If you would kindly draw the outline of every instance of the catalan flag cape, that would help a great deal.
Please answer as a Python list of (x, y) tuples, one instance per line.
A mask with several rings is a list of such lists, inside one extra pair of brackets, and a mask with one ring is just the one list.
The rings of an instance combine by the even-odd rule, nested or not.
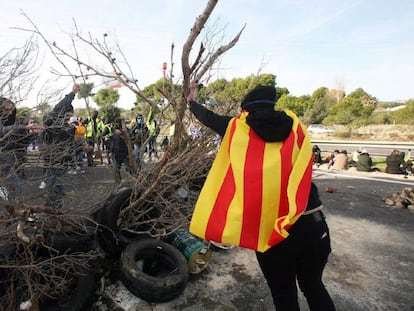
[(286, 110), (285, 112), (294, 120), (290, 135), (282, 142), (266, 142), (253, 131), (246, 122), (248, 112), (244, 111), (230, 121), (217, 155), (198, 198), (190, 225), (190, 232), (195, 235), (204, 239), (243, 247), (263, 252), (285, 239), (288, 235), (287, 231), (297, 220), (307, 207), (312, 175), (312, 149), (309, 137), (296, 116), (293, 112)]

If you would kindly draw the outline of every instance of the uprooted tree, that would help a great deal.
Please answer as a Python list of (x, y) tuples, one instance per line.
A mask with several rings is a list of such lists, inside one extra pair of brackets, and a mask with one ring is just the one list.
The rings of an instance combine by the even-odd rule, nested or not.
[[(208, 81), (211, 69), (225, 53), (237, 44), (244, 28), (229, 42), (214, 48), (211, 42), (201, 42), (194, 57), (191, 52), (219, 0), (209, 0), (202, 13), (196, 18), (181, 52), (181, 85), (179, 89), (174, 79), (174, 59), (175, 45), (171, 43), (171, 66), (165, 82), (169, 86), (158, 89), (168, 104), (159, 108), (156, 102), (146, 96), (140, 89), (137, 78), (116, 39), (105, 33), (98, 38), (89, 33), (85, 35), (80, 32), (74, 21), (75, 31), (68, 36), (71, 48), (64, 48), (56, 42), (45, 37), (41, 31), (23, 11), (31, 26), (27, 31), (44, 42), (61, 67), (51, 70), (59, 78), (65, 77), (84, 84), (97, 77), (115, 81), (130, 90), (154, 111), (158, 111), (157, 119), (162, 119), (166, 109), (173, 113), (175, 129), (171, 142), (158, 162), (146, 164), (127, 181), (126, 185), (132, 187), (133, 191), (130, 201), (120, 212), (117, 224), (121, 230), (130, 234), (144, 234), (152, 237), (161, 238), (179, 228), (188, 225), (196, 198), (213, 159), (216, 145), (212, 143), (212, 133), (205, 129), (197, 139), (192, 139), (187, 133), (187, 126), (193, 121), (186, 104), (190, 80)], [(45, 242), (54, 234), (67, 231), (76, 232), (81, 236), (96, 225), (96, 219), (84, 215), (80, 215), (75, 211), (56, 211), (45, 206), (29, 204), (20, 200), (0, 201), (1, 210), (0, 227), (2, 238), (0, 247), (11, 248), (10, 252), (0, 254), (0, 296), (2, 305), (9, 309), (15, 308), (18, 303), (25, 300), (35, 302), (45, 297), (57, 297), (65, 288), (62, 269), (57, 269), (62, 258), (71, 263), (73, 271), (78, 266), (88, 265), (99, 256), (96, 252), (72, 254), (56, 250)], [(89, 96), (84, 96), (85, 105), (89, 112)], [(124, 126), (123, 131), (128, 143), (128, 133)], [(94, 203), (97, 210), (102, 200)], [(56, 288), (53, 293), (47, 291), (51, 288)], [(129, 149), (131, 163), (134, 162)], [(21, 280), (16, 287), (15, 280)], [(47, 256), (43, 253), (45, 248)], [(136, 164), (130, 164), (136, 168)]]
[[(134, 188), (137, 194), (128, 207), (123, 210), (121, 215), (128, 215), (122, 223), (124, 229), (133, 230), (142, 215), (143, 205), (157, 206), (162, 215), (158, 219), (150, 235), (159, 236), (178, 226), (185, 225), (191, 210), (196, 194), (188, 202), (187, 210), (177, 214), (177, 203), (173, 195), (179, 187), (183, 187), (188, 191), (193, 185), (197, 185), (198, 189), (211, 163), (210, 150), (216, 146), (211, 144), (211, 137), (208, 132), (196, 141), (191, 140), (187, 133), (187, 126), (191, 118), (186, 109), (186, 96), (189, 90), (190, 79), (201, 81), (208, 78), (209, 72), (223, 54), (236, 45), (244, 28), (229, 42), (218, 47), (213, 50), (206, 46), (212, 46), (211, 42), (202, 42), (199, 47), (194, 58), (191, 54), (195, 44), (213, 11), (218, 1), (208, 1), (203, 12), (197, 17), (183, 46), (181, 57), (182, 83), (181, 89), (178, 93), (173, 80), (174, 74), (174, 53), (175, 45), (171, 44), (171, 62), (170, 71), (166, 76), (169, 87), (157, 90), (162, 94), (169, 104), (160, 110), (158, 118), (162, 119), (165, 109), (174, 110), (174, 119), (175, 131), (170, 145), (159, 162), (138, 172), (134, 179)], [(80, 79), (85, 83), (94, 77), (98, 77), (116, 81), (133, 92), (155, 111), (158, 110), (157, 103), (146, 97), (139, 87), (138, 80), (116, 40), (105, 32), (99, 39), (89, 33), (85, 35), (81, 33), (74, 22), (74, 33), (69, 35), (71, 45), (71, 49), (63, 49), (58, 43), (47, 39), (31, 20), (27, 17), (32, 26), (31, 31), (42, 38), (60, 64), (64, 71), (56, 69), (52, 72), (60, 77), (69, 77), (76, 81)], [(81, 55), (78, 51), (89, 50), (95, 56), (87, 55)], [(95, 59), (95, 64), (90, 63), (89, 59)], [(84, 103), (88, 108), (87, 96)]]

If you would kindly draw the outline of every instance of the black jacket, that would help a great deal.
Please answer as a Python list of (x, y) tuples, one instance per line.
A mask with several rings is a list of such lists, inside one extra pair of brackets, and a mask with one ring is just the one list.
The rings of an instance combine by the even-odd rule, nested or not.
[(72, 102), (75, 96), (75, 93), (71, 92), (64, 97), (53, 109), (52, 112), (45, 116), (43, 123), (45, 127), (42, 136), (43, 141), (46, 145), (44, 152), (44, 156), (52, 162), (61, 163), (71, 161), (73, 157), (73, 153), (75, 149), (74, 135), (76, 130), (74, 126), (68, 124), (68, 120), (65, 119), (65, 114), (73, 111)]
[(128, 149), (124, 136), (115, 133), (110, 137), (110, 141), (111, 151), (117, 161), (122, 160), (128, 159)]
[(44, 119), (44, 122), (43, 122), (45, 126), (50, 126), (57, 123), (61, 125), (63, 120), (66, 113), (71, 112), (74, 110), (73, 105), (72, 107), (72, 102), (76, 94), (72, 92), (68, 94), (57, 104), (56, 104), (51, 113), (47, 115)]
[(371, 171), (371, 167), (373, 163), (371, 157), (366, 153), (361, 153), (356, 164), (356, 170), (359, 171), (369, 172)]
[(387, 156), (386, 159), (386, 167), (385, 171), (386, 173), (395, 174), (404, 174), (407, 166), (404, 160), (404, 153), (399, 153), (401, 154), (392, 154)]
[[(285, 140), (290, 133), (293, 125), (293, 121), (284, 111), (275, 111), (272, 106), (267, 105), (272, 109), (266, 109), (266, 107), (257, 105), (255, 109), (249, 110), (249, 114), (246, 120), (248, 124), (261, 138), (267, 142), (278, 142)], [(229, 122), (233, 118), (230, 116), (221, 116), (211, 111), (194, 101), (190, 101), (189, 106), (190, 110), (200, 122), (222, 136), (224, 136), (226, 130)], [(322, 204), (316, 186), (312, 181), (307, 210), (314, 209)]]

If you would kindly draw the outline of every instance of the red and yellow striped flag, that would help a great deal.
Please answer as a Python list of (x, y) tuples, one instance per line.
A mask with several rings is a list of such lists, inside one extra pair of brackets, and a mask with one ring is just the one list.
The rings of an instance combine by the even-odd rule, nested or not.
[(217, 155), (197, 201), (190, 225), (190, 233), (205, 239), (222, 243), (235, 245), (263, 252), (284, 239), (288, 236), (287, 230), (293, 225), (306, 208), (308, 200), (312, 175), (312, 148), (308, 135), (293, 112), (286, 110), (285, 112), (294, 120), (291, 132), (285, 141), (269, 143), (260, 138), (246, 123), (247, 112), (243, 111), (238, 117), (233, 118), (230, 122)]

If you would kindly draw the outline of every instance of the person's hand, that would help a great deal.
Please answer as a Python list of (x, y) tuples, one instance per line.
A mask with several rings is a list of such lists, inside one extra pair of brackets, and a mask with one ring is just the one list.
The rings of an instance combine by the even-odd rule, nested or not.
[(189, 102), (196, 99), (197, 93), (197, 86), (195, 81), (194, 79), (190, 81), (190, 83), (189, 87), (190, 91), (187, 97), (187, 102)]
[(72, 92), (76, 94), (77, 93), (78, 93), (80, 89), (80, 85), (77, 83), (75, 83), (72, 88)]

